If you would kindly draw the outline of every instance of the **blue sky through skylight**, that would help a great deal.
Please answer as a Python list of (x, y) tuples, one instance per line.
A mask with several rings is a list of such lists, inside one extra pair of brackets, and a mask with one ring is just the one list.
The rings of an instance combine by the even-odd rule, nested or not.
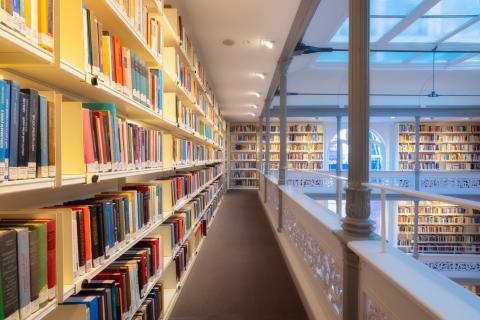
[(457, 33), (453, 36), (444, 41), (447, 43), (480, 43), (480, 22), (478, 22)]
[(373, 63), (394, 64), (402, 63), (409, 59), (413, 57), (416, 53), (412, 52), (375, 52), (371, 54), (370, 58), (370, 62)]
[[(371, 18), (370, 23), (370, 41), (373, 42), (379, 41), (378, 40), (395, 26), (402, 18)], [(349, 19), (347, 18), (335, 35), (332, 37), (331, 42), (344, 43), (348, 43), (349, 27)]]
[[(447, 53), (443, 52), (445, 53), (436, 53), (435, 58), (435, 63), (449, 63), (463, 56), (465, 54), (463, 53)], [(429, 64), (433, 63), (433, 53), (425, 53), (411, 61), (413, 63), (422, 63)]]
[(425, 14), (426, 16), (433, 15), (480, 15), (480, 0), (442, 0), (433, 7)]
[(370, 9), (371, 15), (407, 15), (411, 13), (417, 6), (423, 2), (423, 0), (370, 0)]
[(348, 62), (348, 52), (346, 51), (336, 51), (332, 52), (327, 52), (321, 53), (316, 57), (315, 61), (320, 63), (329, 62), (335, 62), (344, 63)]
[(397, 43), (435, 43), (467, 22), (471, 18), (420, 18), (399, 34), (399, 35), (392, 39), (392, 42)]

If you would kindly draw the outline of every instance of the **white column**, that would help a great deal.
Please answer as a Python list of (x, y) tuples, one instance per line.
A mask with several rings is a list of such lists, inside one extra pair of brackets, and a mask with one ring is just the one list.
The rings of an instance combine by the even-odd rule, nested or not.
[(265, 162), (265, 175), (269, 175), (270, 173), (270, 149), (271, 147), (270, 142), (271, 136), (270, 132), (271, 128), (270, 119), (270, 106), (266, 106), (266, 135), (265, 139), (266, 141)]
[[(286, 75), (287, 65), (286, 61), (282, 60), (283, 61), (279, 61), (280, 83), (280, 108), (279, 112), (280, 122), (280, 157), (279, 172), (278, 185), (280, 186), (285, 185), (286, 180), (287, 160), (287, 105), (287, 98), (286, 94), (287, 82)], [(283, 194), (280, 188), (279, 189), (278, 224), (277, 231), (281, 233), (283, 226), (283, 200), (282, 196)]]

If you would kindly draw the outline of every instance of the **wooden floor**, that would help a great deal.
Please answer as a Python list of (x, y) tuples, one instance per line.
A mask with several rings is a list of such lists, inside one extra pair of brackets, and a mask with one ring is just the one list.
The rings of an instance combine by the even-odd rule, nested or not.
[(216, 217), (181, 293), (170, 318), (174, 320), (268, 320), (300, 320), (307, 319), (307, 316), (264, 212), (256, 191), (236, 190), (226, 194)]

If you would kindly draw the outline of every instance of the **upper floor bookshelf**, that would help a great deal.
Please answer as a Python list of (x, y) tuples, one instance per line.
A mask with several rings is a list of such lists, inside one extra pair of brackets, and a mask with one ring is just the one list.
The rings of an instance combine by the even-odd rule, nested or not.
[[(423, 122), (420, 124), (419, 137), (419, 166), (421, 170), (467, 171), (480, 170), (480, 124), (471, 122), (457, 123), (445, 123)], [(415, 125), (412, 123), (400, 123), (398, 126), (398, 140), (399, 170), (414, 170), (415, 166)]]

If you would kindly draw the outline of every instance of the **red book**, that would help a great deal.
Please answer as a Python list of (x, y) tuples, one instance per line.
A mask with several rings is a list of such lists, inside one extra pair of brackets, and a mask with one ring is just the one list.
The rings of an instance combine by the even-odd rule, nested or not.
[[(122, 87), (126, 87), (125, 67), (125, 63), (124, 59), (125, 54), (124, 52), (125, 48), (122, 46), (121, 45), (119, 41), (118, 43), (119, 49), (119, 54), (120, 72), (121, 76), (119, 77), (121, 78), (120, 85), (121, 83)], [(118, 41), (118, 39), (116, 40)]]
[(146, 238), (142, 239), (140, 244), (143, 243), (150, 243), (154, 245), (155, 249), (154, 253), (155, 261), (155, 270), (159, 271), (160, 261), (160, 247), (159, 238), (155, 238), (151, 237), (153, 238)]
[(86, 109), (82, 109), (83, 129), (84, 153), (84, 158), (86, 166), (86, 172), (97, 172), (97, 165), (95, 160), (93, 139), (91, 123), (90, 118), (90, 110)]
[(120, 289), (121, 307), (122, 313), (126, 313), (130, 310), (130, 305), (128, 304), (127, 293), (128, 292), (126, 284), (127, 284), (126, 280), (126, 276), (124, 272), (116, 272), (104, 271), (98, 275), (94, 277), (94, 280), (113, 280), (117, 283), (118, 283)]
[(99, 146), (99, 150), (102, 156), (102, 163), (106, 164), (108, 159), (107, 154), (107, 146), (105, 138), (106, 134), (106, 129), (104, 123), (104, 117), (102, 112), (94, 111), (94, 116), (97, 122), (98, 130), (98, 134), (97, 138), (100, 142)]

